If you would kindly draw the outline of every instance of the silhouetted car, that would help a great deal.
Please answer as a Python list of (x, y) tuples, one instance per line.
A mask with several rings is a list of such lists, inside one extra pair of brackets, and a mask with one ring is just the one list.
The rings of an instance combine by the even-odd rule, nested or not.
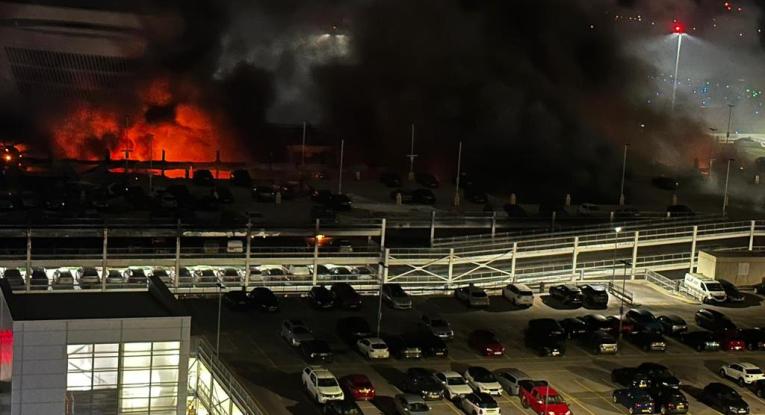
[(223, 186), (216, 186), (211, 193), (213, 197), (218, 203), (223, 203), (228, 204), (234, 202), (234, 198), (232, 193), (227, 187)]
[(746, 385), (747, 388), (758, 397), (761, 398), (765, 398), (765, 380), (760, 380), (756, 381)]
[(350, 309), (355, 310), (360, 308), (362, 304), (362, 298), (350, 284), (346, 283), (336, 283), (331, 286), (331, 292), (333, 293), (335, 300), (335, 305), (345, 309)]
[(436, 381), (431, 371), (427, 369), (414, 367), (406, 370), (406, 382), (405, 389), (410, 392), (420, 395), (423, 399), (430, 400), (437, 400), (443, 398), (443, 390), (441, 384)]
[(649, 362), (644, 362), (637, 366), (635, 369), (641, 373), (645, 374), (650, 378), (652, 387), (668, 387), (676, 389), (680, 387), (680, 382), (678, 378), (672, 374), (672, 372), (665, 366), (657, 363)]
[(252, 179), (248, 171), (243, 169), (239, 169), (233, 171), (230, 177), (230, 181), (233, 185), (241, 187), (250, 187), (252, 184)]
[(471, 332), (468, 338), (468, 343), (471, 348), (483, 356), (501, 356), (504, 354), (505, 348), (494, 333), (488, 330), (476, 330)]
[(383, 336), (383, 339), (388, 346), (388, 348), (391, 354), (398, 359), (420, 359), (423, 355), (422, 350), (417, 335), (407, 333), (402, 335), (395, 335)]
[(739, 330), (739, 334), (744, 341), (746, 345), (746, 349), (751, 351), (754, 350), (765, 350), (765, 332), (760, 328), (750, 328)]
[(726, 385), (717, 382), (713, 382), (704, 387), (703, 391), (699, 395), (699, 400), (714, 409), (727, 415), (742, 414), (748, 414), (750, 409), (749, 406), (738, 393), (732, 388)]
[(597, 331), (592, 331), (580, 337), (581, 344), (585, 349), (590, 351), (595, 354), (613, 354), (618, 352), (618, 343), (616, 339), (607, 332), (596, 330)]
[(716, 280), (722, 285), (727, 297), (728, 302), (736, 303), (740, 303), (745, 301), (745, 297), (738, 289), (735, 285), (728, 281), (723, 279)]
[(720, 350), (720, 344), (718, 338), (714, 333), (704, 330), (700, 330), (698, 331), (684, 332), (679, 334), (679, 340), (688, 346), (700, 352), (703, 351), (715, 351)]
[(605, 318), (610, 322), (612, 329), (611, 333), (614, 335), (618, 335), (621, 326), (621, 334), (630, 334), (634, 331), (634, 327), (632, 322), (621, 318), (617, 315), (612, 315)]
[(446, 343), (440, 338), (429, 332), (421, 332), (416, 333), (416, 340), (421, 349), (423, 356), (428, 357), (446, 358), (448, 355), (448, 349)]
[(678, 189), (680, 185), (678, 179), (673, 177), (660, 176), (652, 178), (652, 184), (653, 186), (663, 190), (673, 191)]
[(274, 293), (269, 288), (263, 287), (254, 287), (248, 295), (250, 301), (253, 307), (263, 311), (274, 312), (279, 310), (279, 304), (278, 299)]
[(589, 314), (578, 318), (585, 323), (585, 327), (586, 331), (591, 332), (599, 331), (609, 333), (613, 331), (611, 322), (604, 316), (600, 314)]
[(210, 170), (203, 169), (199, 169), (194, 171), (193, 176), (193, 183), (196, 185), (208, 186), (212, 186), (215, 180)]
[(337, 211), (347, 211), (352, 209), (352, 202), (348, 196), (344, 194), (332, 194), (327, 204), (328, 206)]
[(503, 208), (509, 218), (526, 218), (528, 215), (526, 211), (518, 204), (504, 204)]
[(653, 331), (641, 331), (628, 335), (627, 339), (635, 345), (647, 352), (650, 351), (666, 351), (666, 343), (663, 337), (660, 333)]
[(643, 331), (647, 331), (657, 333), (662, 333), (663, 326), (649, 310), (641, 309), (629, 309), (625, 315), (625, 320), (630, 321), (633, 325), (633, 333)]
[(353, 316), (340, 319), (337, 322), (337, 330), (339, 337), (347, 343), (351, 344), (355, 344), (358, 339), (371, 337), (372, 333), (369, 325), (365, 319), (361, 317)]
[(746, 344), (738, 329), (730, 329), (716, 332), (717, 337), (720, 344), (720, 349), (727, 351), (741, 351), (746, 349)]
[(587, 326), (585, 322), (578, 318), (566, 318), (559, 320), (559, 323), (563, 329), (565, 334), (568, 339), (576, 338), (586, 333), (587, 333)]
[(692, 209), (685, 205), (669, 205), (666, 210), (670, 215), (672, 217), (686, 217), (695, 216), (695, 212)]
[(242, 290), (232, 290), (234, 291), (229, 291), (224, 294), (222, 300), (225, 305), (229, 308), (236, 311), (247, 311), (250, 307), (250, 302), (247, 295), (246, 291)]
[(726, 316), (720, 312), (715, 310), (702, 308), (696, 312), (694, 317), (696, 324), (700, 327), (714, 332), (726, 330), (736, 329), (736, 325)]
[(346, 394), (356, 400), (371, 400), (375, 398), (376, 390), (367, 376), (362, 374), (353, 374), (342, 377), (340, 383)]
[(646, 373), (639, 370), (635, 367), (614, 368), (611, 372), (611, 381), (616, 384), (623, 386), (629, 389), (639, 388), (642, 389), (649, 389), (652, 385), (650, 376)]
[(276, 191), (272, 185), (256, 185), (251, 188), (251, 194), (254, 201), (261, 202), (274, 202), (276, 199)]
[(326, 341), (315, 339), (300, 341), (299, 348), (300, 352), (306, 362), (311, 363), (327, 363), (332, 362), (334, 356), (329, 345)]
[(334, 296), (326, 287), (322, 285), (323, 286), (316, 286), (312, 287), (308, 293), (308, 298), (311, 304), (315, 307), (321, 309), (331, 309), (334, 305)]
[(640, 217), (640, 212), (637, 208), (631, 207), (622, 207), (617, 209), (614, 213), (614, 217), (618, 219), (635, 219)]
[(578, 287), (572, 284), (563, 284), (550, 287), (549, 289), (549, 293), (551, 297), (562, 304), (574, 306), (581, 306), (583, 301), (582, 292)]
[(329, 400), (321, 407), (322, 415), (363, 415), (361, 408), (357, 405), (355, 401), (347, 399), (345, 400)]
[(680, 316), (674, 315), (662, 315), (657, 318), (657, 321), (661, 324), (662, 328), (662, 332), (666, 335), (673, 336), (678, 336), (682, 333), (686, 332), (688, 329), (687, 323)]
[(19, 270), (14, 268), (7, 268), (3, 273), (3, 278), (7, 280), (10, 286), (15, 289), (21, 288), (25, 286), (25, 282)]
[(620, 404), (627, 408), (629, 414), (654, 414), (654, 402), (652, 397), (647, 390), (640, 388), (632, 388), (630, 389), (618, 389), (614, 391), (612, 395), (614, 403)]
[(689, 406), (687, 399), (681, 391), (672, 387), (661, 386), (656, 388), (652, 388), (650, 392), (654, 402), (654, 409), (661, 414), (684, 414), (688, 412)]
[(439, 187), (439, 182), (437, 178), (431, 174), (427, 173), (416, 173), (415, 178), (416, 182), (423, 186), (427, 188), (431, 188), (431, 189)]
[(380, 182), (386, 186), (392, 188), (401, 187), (402, 181), (400, 175), (393, 173), (383, 173), (380, 177)]
[(528, 322), (528, 326), (525, 332), (525, 346), (535, 350), (541, 355), (546, 356), (562, 356), (565, 352), (565, 346), (564, 342), (565, 336), (563, 329), (558, 322), (550, 318), (544, 318), (540, 319), (533, 319)]
[(608, 304), (609, 298), (606, 288), (602, 285), (591, 284), (587, 284), (580, 287), (583, 298), (583, 304), (588, 307), (606, 308)]

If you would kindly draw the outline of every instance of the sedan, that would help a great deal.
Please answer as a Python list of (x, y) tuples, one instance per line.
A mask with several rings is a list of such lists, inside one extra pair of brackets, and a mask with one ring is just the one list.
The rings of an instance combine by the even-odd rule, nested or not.
[(557, 285), (549, 288), (549, 295), (554, 299), (563, 304), (579, 307), (583, 302), (583, 298), (581, 290), (576, 285), (570, 284), (564, 285)]
[(382, 339), (374, 337), (360, 338), (356, 343), (356, 346), (360, 353), (369, 359), (387, 359), (391, 356), (387, 344)]
[(443, 395), (443, 389), (441, 384), (435, 380), (431, 371), (427, 369), (414, 367), (406, 370), (406, 388), (409, 392), (417, 394), (426, 400), (435, 400), (442, 399)]
[(627, 338), (634, 344), (645, 351), (659, 351), (661, 352), (666, 351), (666, 343), (662, 335), (656, 332), (648, 331), (641, 331), (630, 335)]
[(581, 337), (581, 343), (586, 350), (590, 350), (595, 354), (613, 354), (618, 352), (618, 343), (616, 339), (606, 332), (600, 331), (595, 331)]
[(306, 362), (311, 363), (327, 363), (332, 362), (334, 356), (327, 342), (323, 340), (312, 339), (301, 341), (299, 347), (301, 354)]
[(718, 338), (714, 333), (703, 330), (681, 333), (679, 337), (680, 341), (690, 347), (700, 352), (703, 351), (716, 351), (720, 350), (720, 343)]
[(603, 332), (612, 332), (612, 323), (604, 316), (600, 314), (589, 314), (578, 318), (585, 323), (585, 327), (588, 332), (602, 331)]
[(696, 324), (700, 327), (711, 331), (716, 332), (725, 330), (736, 329), (736, 325), (726, 316), (720, 312), (715, 310), (702, 308), (697, 311), (694, 316)]
[(440, 383), (442, 388), (447, 399), (451, 400), (469, 394), (473, 392), (472, 388), (468, 385), (466, 381), (459, 373), (452, 371), (437, 372), (433, 376), (436, 381)]
[(720, 383), (715, 382), (707, 385), (699, 395), (700, 401), (713, 408), (725, 414), (749, 414), (750, 409), (749, 406), (735, 390), (728, 386)]
[(415, 415), (430, 414), (430, 408), (423, 399), (423, 398), (418, 395), (412, 394), (397, 394), (394, 398), (394, 403), (397, 415)]
[(473, 349), (483, 356), (503, 356), (505, 349), (504, 347), (493, 332), (486, 330), (476, 330), (469, 334), (468, 342), (471, 348)]
[(654, 414), (654, 402), (652, 397), (646, 389), (634, 389), (618, 389), (613, 392), (612, 398), (614, 403), (618, 403), (626, 407), (630, 414)]
[(678, 389), (670, 387), (659, 387), (651, 389), (651, 394), (654, 400), (654, 405), (660, 414), (684, 414), (688, 412), (689, 406), (687, 399)]
[(360, 374), (353, 374), (351, 375), (345, 376), (340, 379), (340, 384), (347, 396), (351, 396), (355, 400), (371, 400), (375, 398), (376, 392), (374, 387), (366, 375)]
[(261, 311), (274, 312), (279, 311), (279, 304), (278, 299), (270, 289), (265, 287), (254, 287), (247, 296), (253, 307)]
[(639, 331), (649, 331), (655, 333), (662, 333), (663, 326), (650, 311), (643, 309), (630, 309), (625, 315), (625, 320), (630, 321), (633, 325), (633, 333)]
[(657, 318), (662, 327), (662, 333), (671, 336), (677, 336), (682, 333), (687, 332), (688, 328), (687, 324), (684, 319), (679, 316), (675, 315), (662, 315)]
[(429, 332), (438, 337), (445, 340), (451, 339), (454, 337), (454, 333), (448, 321), (439, 317), (428, 315), (423, 315), (420, 321), (420, 325), (423, 330)]
[(323, 286), (318, 286), (312, 287), (308, 293), (308, 298), (310, 302), (315, 308), (322, 309), (331, 309), (334, 305), (334, 296), (327, 288)]
[(412, 301), (410, 297), (403, 289), (400, 284), (388, 283), (390, 284), (384, 284), (382, 290), (383, 300), (393, 308), (407, 310), (412, 308)]
[(587, 327), (586, 323), (582, 320), (578, 318), (566, 318), (559, 321), (560, 324), (563, 329), (565, 334), (568, 339), (573, 339), (587, 333)]
[(502, 393), (502, 387), (493, 373), (486, 368), (475, 366), (471, 366), (464, 372), (464, 377), (467, 382), (473, 389), (475, 391), (479, 393), (485, 393), (496, 396), (500, 396)]
[(487, 307), (491, 304), (488, 295), (484, 289), (472, 285), (456, 289), (454, 292), (455, 297), (470, 307)]
[(583, 297), (583, 302), (586, 306), (590, 307), (601, 308), (607, 308), (608, 304), (609, 298), (606, 288), (602, 285), (589, 284), (581, 286), (581, 290)]
[(336, 283), (331, 286), (331, 291), (334, 296), (336, 305), (345, 309), (355, 310), (360, 308), (362, 304), (361, 296), (349, 283)]

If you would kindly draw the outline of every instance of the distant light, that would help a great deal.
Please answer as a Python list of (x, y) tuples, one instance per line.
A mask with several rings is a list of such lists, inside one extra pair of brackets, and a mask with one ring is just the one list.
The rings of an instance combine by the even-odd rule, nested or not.
[(676, 20), (673, 23), (672, 29), (673, 33), (678, 34), (683, 34), (686, 32), (686, 28), (684, 24), (683, 23)]
[(622, 227), (616, 227), (615, 226), (614, 230), (617, 234), (618, 233), (622, 231)]

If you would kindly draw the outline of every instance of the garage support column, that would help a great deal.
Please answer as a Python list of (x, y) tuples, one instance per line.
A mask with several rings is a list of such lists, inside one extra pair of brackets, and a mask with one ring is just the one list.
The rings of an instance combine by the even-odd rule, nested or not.
[(579, 237), (577, 236), (575, 237), (574, 238), (573, 244), (572, 259), (572, 265), (571, 270), (572, 278), (571, 276), (572, 282), (576, 280), (577, 267), (578, 253)]
[(691, 249), (690, 253), (689, 270), (692, 274), (694, 267), (694, 263), (696, 248), (697, 238), (698, 226), (693, 226), (692, 241)]
[(447, 287), (447, 289), (450, 289), (452, 285), (453, 279), (453, 270), (454, 252), (454, 248), (450, 248), (449, 252), (448, 261)]
[(382, 274), (383, 278), (382, 279), (383, 283), (387, 283), (388, 281), (389, 265), (389, 253), (390, 249), (386, 248), (384, 251), (383, 264), (383, 270)]
[(430, 234), (429, 239), (431, 248), (433, 246), (433, 242), (435, 235), (435, 228), (436, 212), (434, 209), (431, 213), (431, 217)]
[(749, 241), (748, 250), (751, 251), (753, 250), (754, 238), (755, 233), (756, 221), (752, 220), (750, 224), (750, 230)]
[(25, 280), (26, 290), (28, 291), (30, 290), (31, 280), (32, 267), (31, 262), (32, 241), (31, 240), (31, 228), (28, 228), (26, 235), (27, 239), (26, 244), (26, 271)]
[(494, 239), (496, 234), (496, 226), (497, 224), (496, 211), (492, 211), (491, 226), (491, 238)]
[(103, 231), (102, 254), (102, 261), (101, 268), (102, 266), (101, 281), (101, 287), (102, 291), (106, 291), (106, 282), (108, 275), (107, 259), (108, 255), (108, 228), (104, 227)]
[(382, 218), (381, 222), (380, 239), (380, 246), (381, 250), (385, 248), (386, 229), (387, 223), (386, 218)]
[(636, 271), (636, 267), (638, 251), (639, 235), (639, 231), (635, 231), (634, 235), (632, 255), (631, 264), (631, 280), (635, 280)]
[(180, 220), (178, 220), (177, 225), (176, 241), (175, 258), (175, 262), (174, 266), (175, 270), (174, 286), (177, 290), (179, 287), (180, 271), (181, 265), (180, 261), (181, 247), (181, 233)]
[(252, 232), (252, 223), (250, 218), (247, 224), (246, 238), (245, 249), (245, 273), (244, 286), (249, 287), (250, 280), (251, 276), (250, 264), (251, 260), (251, 254)]
[(312, 285), (315, 286), (317, 285), (318, 273), (318, 262), (319, 248), (319, 244), (318, 237), (315, 237), (314, 240), (313, 264), (312, 277)]
[(511, 259), (511, 272), (510, 270), (512, 282), (515, 283), (517, 279), (515, 274), (516, 268), (516, 260), (518, 243), (517, 242), (513, 242), (512, 254)]

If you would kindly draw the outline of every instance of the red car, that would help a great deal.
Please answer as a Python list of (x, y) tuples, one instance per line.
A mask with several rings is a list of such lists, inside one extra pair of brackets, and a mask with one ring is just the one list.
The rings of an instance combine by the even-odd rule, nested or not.
[[(607, 321), (611, 324), (610, 334), (614, 336), (618, 336), (619, 330), (619, 323), (620, 317), (616, 315), (607, 317)], [(626, 319), (622, 321), (622, 334), (632, 334), (635, 330), (634, 324)]]
[(548, 382), (540, 381), (523, 380), (519, 382), (519, 386), (518, 393), (523, 407), (532, 409), (534, 413), (540, 414), (559, 415), (572, 415), (568, 405), (555, 389), (546, 384)]
[(738, 330), (734, 329), (722, 331), (718, 333), (718, 339), (721, 349), (727, 351), (739, 351), (746, 350), (746, 343)]
[(359, 374), (353, 374), (341, 378), (340, 382), (342, 388), (356, 400), (371, 400), (375, 398), (375, 390), (371, 382), (365, 375)]
[(501, 356), (504, 354), (505, 350), (504, 346), (500, 343), (496, 336), (493, 332), (486, 330), (474, 330), (469, 336), (468, 340), (469, 346), (475, 350), (480, 354), (486, 356)]

